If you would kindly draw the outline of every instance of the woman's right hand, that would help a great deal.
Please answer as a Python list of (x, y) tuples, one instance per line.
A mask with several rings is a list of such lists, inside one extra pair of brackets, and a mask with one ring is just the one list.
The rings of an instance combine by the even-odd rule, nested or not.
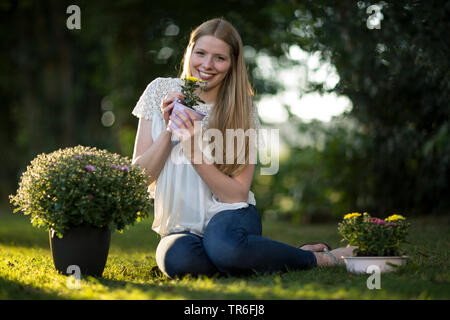
[(174, 100), (177, 99), (181, 101), (183, 101), (185, 97), (181, 92), (174, 92), (169, 94), (163, 99), (160, 107), (162, 112), (166, 127), (168, 126), (169, 119), (172, 112), (172, 110), (174, 106)]

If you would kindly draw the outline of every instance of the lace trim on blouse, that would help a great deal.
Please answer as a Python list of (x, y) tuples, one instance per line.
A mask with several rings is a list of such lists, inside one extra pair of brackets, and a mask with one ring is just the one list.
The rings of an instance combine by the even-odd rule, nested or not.
[[(155, 78), (146, 88), (141, 96), (132, 112), (132, 114), (139, 118), (143, 117), (146, 120), (152, 120), (154, 115), (156, 115), (162, 119), (162, 114), (160, 107), (162, 101), (166, 95), (172, 92), (181, 92), (182, 79), (178, 78)], [(194, 107), (194, 109), (201, 111), (207, 114), (202, 121), (202, 130), (206, 131), (208, 127), (209, 115), (210, 111), (214, 104), (201, 104)], [(261, 125), (259, 120), (256, 106), (255, 106), (252, 113), (254, 128), (256, 129), (260, 129)]]
[[(160, 108), (162, 100), (166, 97), (166, 95), (172, 92), (181, 92), (182, 79), (176, 78), (157, 78), (148, 85), (139, 99), (132, 113), (134, 116), (148, 120), (152, 120), (154, 115), (156, 115), (162, 119), (162, 113)], [(207, 130), (209, 110), (214, 106), (211, 104), (201, 104), (194, 107), (194, 109), (206, 113), (207, 115), (202, 121), (202, 129)]]
[[(162, 101), (166, 95), (172, 92), (181, 92), (182, 79), (176, 78), (155, 78), (147, 87), (142, 94), (133, 110), (132, 114), (139, 118), (143, 118), (146, 120), (152, 120), (155, 114), (162, 117), (160, 106)], [(208, 116), (213, 104), (201, 104), (193, 108), (206, 113), (207, 115), (202, 122), (206, 124), (208, 123)], [(260, 129), (261, 125), (258, 118), (258, 114), (255, 107), (253, 111), (253, 117), (255, 128)]]

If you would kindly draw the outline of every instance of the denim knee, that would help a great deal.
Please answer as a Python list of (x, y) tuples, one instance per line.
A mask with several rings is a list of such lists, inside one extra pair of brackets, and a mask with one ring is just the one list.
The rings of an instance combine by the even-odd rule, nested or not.
[(205, 253), (199, 236), (194, 235), (187, 233), (169, 235), (161, 239), (156, 251), (156, 261), (158, 266), (163, 273), (170, 278), (181, 277), (188, 274), (195, 276), (203, 274), (206, 275), (213, 275), (218, 272), (217, 268), (213, 265)]
[(159, 268), (164, 274), (170, 278), (173, 278), (177, 276), (182, 276), (185, 272), (185, 271), (179, 257), (177, 257), (177, 253), (179, 249), (181, 243), (174, 239), (170, 239), (169, 237), (163, 237), (157, 247), (156, 254), (156, 261)]

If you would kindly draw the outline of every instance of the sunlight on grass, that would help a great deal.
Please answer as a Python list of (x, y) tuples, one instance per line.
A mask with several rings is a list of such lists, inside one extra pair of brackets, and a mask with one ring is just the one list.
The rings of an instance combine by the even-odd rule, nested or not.
[[(382, 274), (380, 290), (368, 290), (366, 284), (368, 275), (357, 275), (349, 274), (344, 267), (319, 268), (303, 271), (293, 271), (285, 273), (259, 274), (246, 277), (188, 277), (178, 280), (172, 280), (165, 277), (156, 266), (155, 251), (159, 239), (157, 235), (151, 231), (151, 221), (147, 220), (132, 227), (121, 234), (114, 233), (105, 270), (102, 278), (87, 277), (81, 279), (81, 288), (77, 290), (68, 288), (67, 282), (69, 278), (57, 273), (54, 268), (48, 241), (48, 233), (40, 229), (31, 228), (28, 218), (15, 215), (1, 215), (2, 223), (0, 227), (0, 299), (203, 299), (257, 299), (261, 300), (278, 299), (448, 299), (450, 290), (449, 254), (450, 244), (447, 219), (416, 219), (407, 249), (411, 258), (408, 266), (393, 274)], [(325, 240), (334, 247), (341, 246), (335, 225), (292, 225), (275, 221), (265, 221), (264, 235), (295, 245), (305, 242)]]

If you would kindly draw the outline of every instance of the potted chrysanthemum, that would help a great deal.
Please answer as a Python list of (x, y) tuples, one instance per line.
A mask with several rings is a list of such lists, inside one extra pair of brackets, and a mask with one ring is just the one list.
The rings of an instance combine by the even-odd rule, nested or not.
[[(182, 79), (183, 83), (181, 87), (181, 91), (185, 97), (183, 101), (175, 100), (173, 110), (184, 113), (187, 117), (188, 116), (185, 110), (187, 108), (191, 113), (195, 115), (196, 120), (202, 120), (206, 115), (205, 113), (193, 108), (201, 103), (205, 103), (199, 96), (196, 91), (200, 90), (200, 92), (206, 88), (207, 82), (197, 78), (193, 77), (187, 77)], [(180, 128), (176, 125), (173, 121), (169, 121), (169, 126), (174, 128), (176, 130)], [(173, 113), (174, 117), (176, 115)]]
[(31, 217), (31, 221), (34, 226), (46, 228), (49, 232), (50, 244), (55, 267), (59, 272), (66, 274), (68, 266), (77, 265), (83, 275), (101, 276), (105, 266), (109, 249), (111, 231), (121, 231), (127, 226), (147, 217), (151, 211), (152, 203), (148, 196), (146, 177), (142, 168), (133, 166), (128, 158), (107, 151), (89, 147), (77, 146), (38, 155), (31, 163), (22, 175), (16, 194), (10, 196), (10, 201), (16, 208), (14, 212), (20, 211)]
[(351, 246), (358, 247), (353, 251), (356, 256), (348, 257), (343, 257), (348, 271), (358, 273), (365, 273), (368, 267), (372, 265), (378, 266), (381, 272), (388, 272), (396, 270), (396, 266), (404, 266), (408, 258), (403, 250), (401, 246), (405, 241), (408, 231), (410, 225), (406, 218), (397, 214), (392, 215), (383, 220), (375, 217), (371, 217), (368, 213), (362, 213), (355, 212), (345, 215), (343, 221), (338, 224), (338, 231), (346, 242)]

